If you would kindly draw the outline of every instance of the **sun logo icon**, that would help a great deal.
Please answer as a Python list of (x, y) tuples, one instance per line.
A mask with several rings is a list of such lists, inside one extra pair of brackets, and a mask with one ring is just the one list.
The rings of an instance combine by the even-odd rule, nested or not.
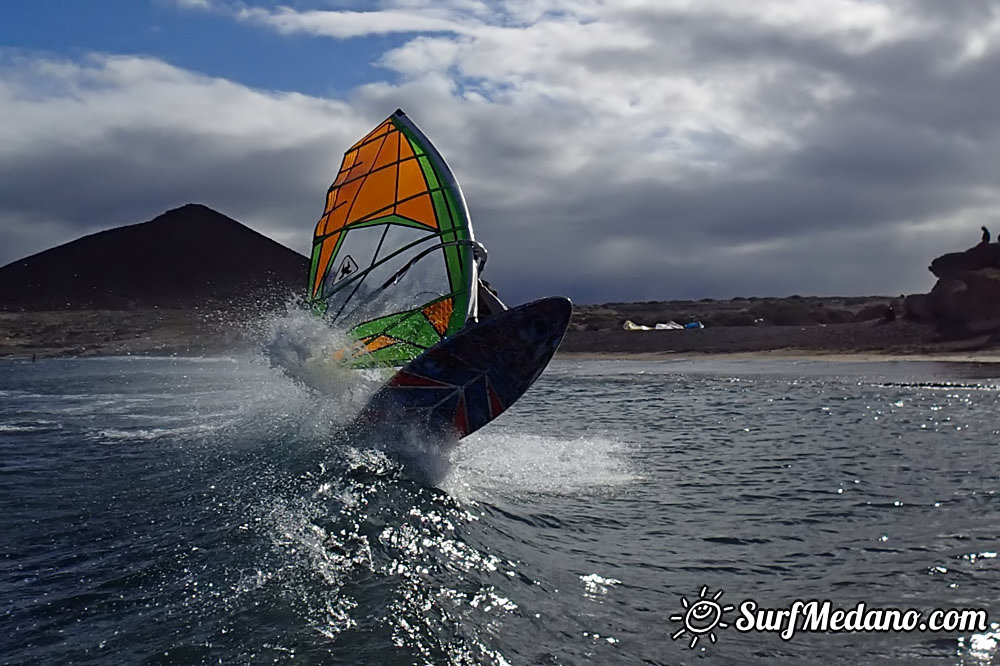
[(670, 620), (676, 622), (682, 622), (683, 626), (670, 637), (675, 641), (686, 633), (690, 633), (691, 637), (689, 648), (694, 650), (702, 636), (707, 636), (711, 643), (715, 643), (717, 638), (714, 632), (715, 627), (726, 628), (730, 625), (723, 621), (723, 614), (734, 609), (733, 605), (723, 606), (719, 601), (723, 594), (721, 588), (709, 599), (707, 586), (703, 586), (700, 591), (698, 599), (691, 603), (684, 597), (680, 599), (686, 611), (682, 614), (677, 614), (670, 616)]

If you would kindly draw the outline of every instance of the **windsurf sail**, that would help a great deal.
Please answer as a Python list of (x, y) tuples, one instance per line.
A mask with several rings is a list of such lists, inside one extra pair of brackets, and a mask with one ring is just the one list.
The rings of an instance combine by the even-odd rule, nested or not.
[(427, 138), (400, 109), (346, 151), (339, 173), (327, 193), (325, 210), (315, 228), (309, 280), (309, 297), (314, 308), (345, 329), (355, 344), (338, 353), (344, 362), (355, 367), (405, 364), (444, 338), (460, 330), (476, 312), (477, 257), (486, 257), (475, 241), (464, 196), (448, 165)]

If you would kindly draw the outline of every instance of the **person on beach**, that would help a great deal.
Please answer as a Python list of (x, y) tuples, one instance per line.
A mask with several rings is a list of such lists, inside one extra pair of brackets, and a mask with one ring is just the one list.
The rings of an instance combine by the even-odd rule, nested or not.
[(990, 243), (991, 237), (989, 230), (985, 226), (981, 226), (982, 234), (981, 240), (981, 244), (986, 244)]

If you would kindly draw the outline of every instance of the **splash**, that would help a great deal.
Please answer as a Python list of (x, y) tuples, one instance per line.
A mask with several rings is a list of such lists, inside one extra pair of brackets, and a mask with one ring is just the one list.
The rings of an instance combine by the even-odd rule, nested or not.
[(264, 355), (273, 366), (279, 368), (291, 378), (311, 390), (334, 398), (349, 395), (359, 387), (384, 379), (385, 372), (376, 370), (360, 371), (352, 369), (338, 360), (338, 353), (350, 345), (346, 332), (332, 327), (327, 321), (291, 303), (283, 314), (261, 322), (262, 346)]
[(548, 436), (530, 435), (502, 430), (492, 430), (467, 437), (451, 458), (452, 472), (441, 484), (442, 489), (456, 497), (475, 500), (486, 499), (496, 495), (518, 495), (537, 492), (557, 494), (572, 494), (623, 485), (636, 479), (636, 474), (627, 463), (625, 443), (609, 437), (565, 439)]
[(355, 369), (337, 361), (335, 353), (344, 349), (348, 339), (344, 331), (330, 326), (329, 322), (296, 304), (288, 303), (284, 312), (259, 321), (255, 327), (260, 340), (260, 353), (250, 362), (260, 370), (255, 377), (241, 380), (248, 397), (242, 427), (271, 434), (277, 439), (294, 438), (301, 449), (311, 449), (312, 455), (298, 455), (301, 460), (311, 459), (316, 465), (326, 455), (346, 455), (351, 466), (374, 471), (384, 466), (380, 461), (387, 455), (402, 466), (401, 472), (427, 486), (434, 486), (449, 473), (449, 453), (457, 440), (445, 436), (431, 435), (407, 424), (396, 422), (366, 424), (361, 414), (370, 397), (388, 378), (392, 369)]
[[(625, 461), (625, 444), (611, 437), (564, 439), (493, 429), (461, 440), (436, 433), (432, 434), (394, 422), (381, 424), (361, 434), (349, 433), (347, 442), (354, 451), (378, 451), (401, 463), (404, 475), (425, 485), (438, 487), (453, 496), (474, 499), (484, 496), (542, 492), (565, 494), (626, 484), (636, 477)], [(296, 428), (298, 434), (308, 433), (311, 438), (328, 438), (337, 428), (356, 420), (368, 399), (387, 378), (387, 371), (350, 369), (334, 360), (334, 352), (343, 348), (347, 339), (345, 332), (331, 328), (327, 322), (299, 306), (289, 305), (285, 313), (272, 318), (261, 326), (263, 357), (303, 394), (294, 397), (294, 391), (269, 400), (268, 412), (286, 405), (285, 413), (295, 413), (301, 419)]]

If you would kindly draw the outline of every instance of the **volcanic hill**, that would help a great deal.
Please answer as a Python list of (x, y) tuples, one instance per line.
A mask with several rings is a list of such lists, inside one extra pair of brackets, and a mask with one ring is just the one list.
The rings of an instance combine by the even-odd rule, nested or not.
[(98, 232), (10, 263), (0, 269), (0, 310), (129, 309), (156, 307), (181, 308), (216, 307), (257, 309), (282, 302), (291, 294), (303, 290), (309, 259), (226, 216), (200, 204), (188, 204), (145, 222)]

